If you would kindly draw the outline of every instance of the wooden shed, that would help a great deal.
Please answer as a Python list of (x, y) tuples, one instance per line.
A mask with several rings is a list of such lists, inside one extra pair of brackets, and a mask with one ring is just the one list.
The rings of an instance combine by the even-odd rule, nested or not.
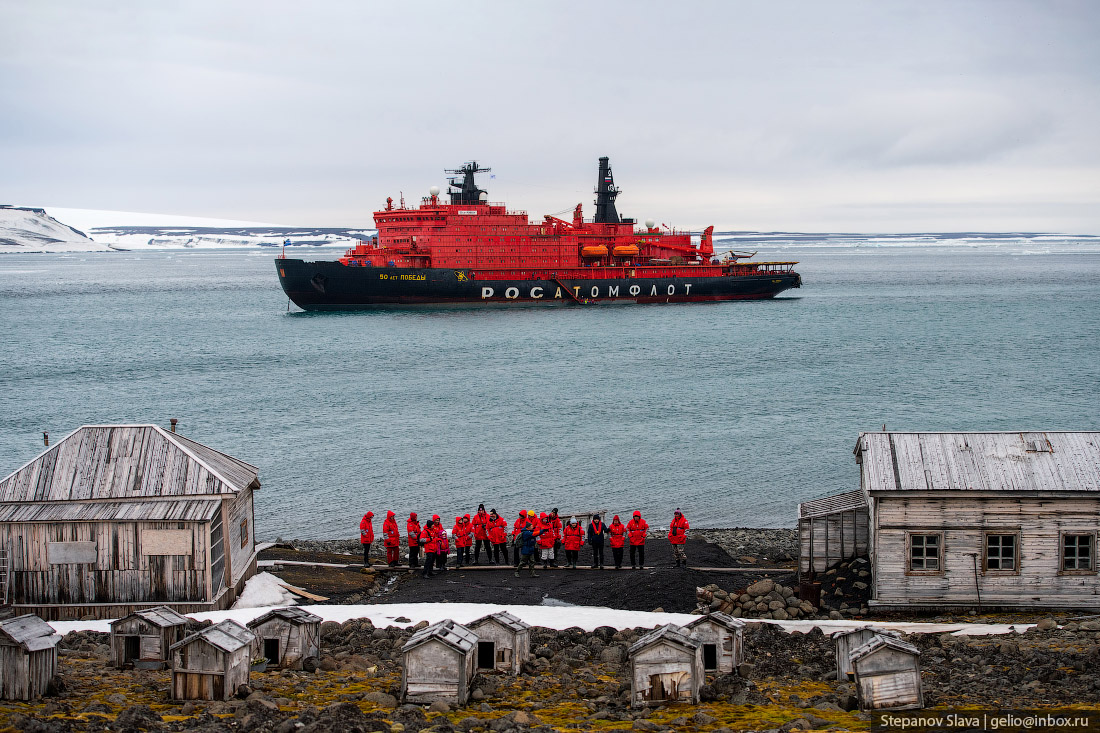
[(476, 671), (477, 636), (467, 628), (451, 620), (447, 619), (422, 629), (411, 636), (402, 649), (403, 665), (401, 686), (402, 700), (407, 703), (428, 704), (437, 701), (463, 706), (468, 698)]
[(239, 685), (247, 683), (249, 679), (251, 656), (255, 637), (253, 633), (235, 621), (226, 620), (180, 640), (171, 647), (172, 669), (172, 682), (171, 695), (173, 699), (228, 700), (235, 694)]
[(919, 660), (920, 653), (916, 646), (890, 636), (875, 635), (866, 643), (852, 651), (850, 657), (855, 679), (857, 694), (862, 710), (898, 710), (924, 708)]
[(869, 507), (870, 553), (873, 584), (870, 606), (877, 609), (936, 610), (946, 608), (1100, 608), (1100, 577), (1097, 573), (1097, 541), (1100, 528), (1100, 432), (911, 433), (873, 432), (860, 434), (854, 453), (861, 472), (861, 489)]
[(62, 637), (48, 624), (39, 617), (29, 614), (0, 621), (0, 699), (29, 701), (43, 696), (50, 689), (57, 674), (58, 654), (56, 646)]
[(876, 635), (890, 636), (897, 638), (898, 633), (890, 630), (876, 629), (870, 626), (864, 626), (853, 629), (834, 632), (832, 636), (835, 646), (835, 653), (837, 673), (837, 680), (851, 679), (854, 675), (850, 660), (851, 652), (869, 641)]
[(811, 573), (822, 573), (832, 566), (844, 560), (867, 554), (869, 549), (868, 505), (861, 491), (856, 490), (842, 494), (799, 503), (798, 529), (800, 548), (800, 560), (799, 571), (803, 578)]
[(721, 612), (711, 612), (691, 621), (685, 627), (702, 646), (703, 667), (705, 672), (732, 673), (743, 661), (743, 637), (745, 622)]
[(160, 669), (170, 660), (170, 647), (186, 636), (187, 619), (166, 606), (161, 606), (134, 612), (110, 623), (111, 666), (120, 667), (131, 664), (138, 668)]
[(628, 651), (631, 680), (631, 707), (655, 706), (676, 703), (697, 704), (699, 700), (699, 691), (705, 676), (702, 653), (702, 644), (691, 636), (687, 629), (668, 623), (643, 636), (630, 647)]
[(318, 616), (296, 607), (287, 607), (272, 610), (250, 621), (247, 626), (256, 636), (253, 657), (265, 657), (268, 661), (268, 666), (280, 669), (302, 669), (304, 660), (309, 657), (320, 658), (320, 626), (322, 619)]
[(505, 611), (501, 611), (479, 618), (466, 626), (477, 636), (477, 669), (496, 670), (518, 674), (523, 665), (530, 657), (530, 626), (515, 616)]
[(117, 618), (143, 608), (166, 604), (181, 613), (224, 609), (231, 605), (247, 579), (255, 573), (253, 492), (259, 488), (256, 467), (155, 425), (87, 425), (76, 430), (0, 481), (0, 565), (8, 568), (7, 600), (16, 608), (53, 620), (80, 617)]

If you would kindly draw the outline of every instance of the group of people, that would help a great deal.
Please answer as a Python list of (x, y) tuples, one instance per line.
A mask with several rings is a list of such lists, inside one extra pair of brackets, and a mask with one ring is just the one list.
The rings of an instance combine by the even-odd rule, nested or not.
[[(606, 523), (595, 513), (583, 528), (574, 516), (564, 523), (555, 508), (548, 512), (521, 510), (518, 517), (511, 525), (492, 508), (487, 513), (482, 503), (473, 517), (469, 514), (457, 518), (449, 532), (437, 514), (421, 526), (416, 513), (412, 512), (406, 522), (406, 538), (409, 568), (421, 568), (421, 576), (428, 577), (445, 570), (453, 541), (455, 552), (455, 568), (480, 564), (481, 552), (485, 551), (486, 563), (509, 564), (509, 540), (512, 546), (511, 561), (518, 578), (521, 567), (527, 567), (532, 578), (536, 576), (535, 566), (541, 562), (543, 569), (557, 566), (561, 551), (565, 552), (565, 567), (576, 569), (581, 548), (586, 544), (592, 548), (592, 569), (603, 569), (605, 540), (611, 551), (615, 570), (623, 568), (624, 552), (628, 546), (631, 569), (643, 568), (645, 561), (645, 544), (649, 527), (638, 510), (625, 525), (616, 514), (610, 523)], [(687, 567), (685, 545), (689, 524), (680, 509), (676, 510), (667, 532), (677, 567)], [(401, 537), (395, 512), (389, 511), (381, 529), (387, 564), (393, 568), (400, 564)], [(370, 551), (375, 538), (372, 512), (368, 511), (360, 522), (360, 535), (364, 566), (370, 565)]]

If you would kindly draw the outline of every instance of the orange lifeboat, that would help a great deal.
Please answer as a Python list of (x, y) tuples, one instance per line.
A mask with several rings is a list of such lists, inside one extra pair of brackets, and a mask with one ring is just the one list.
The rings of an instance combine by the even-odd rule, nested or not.
[(608, 248), (604, 245), (589, 245), (581, 248), (581, 255), (584, 257), (603, 257), (608, 255)]
[(639, 246), (632, 244), (627, 245), (619, 245), (614, 247), (612, 251), (613, 251), (614, 256), (621, 257), (630, 257), (637, 256), (640, 252)]

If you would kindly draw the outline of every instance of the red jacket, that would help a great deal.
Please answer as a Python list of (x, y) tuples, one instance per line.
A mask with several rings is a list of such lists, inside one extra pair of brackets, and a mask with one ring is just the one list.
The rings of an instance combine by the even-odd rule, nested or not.
[(564, 526), (563, 535), (563, 547), (567, 550), (579, 550), (583, 544), (584, 538), (584, 530), (579, 524), (573, 525), (568, 524)]
[(686, 532), (689, 528), (689, 524), (684, 515), (680, 514), (675, 516), (670, 524), (669, 537), (670, 543), (678, 545), (686, 544)]
[(436, 529), (436, 553), (440, 555), (444, 555), (448, 554), (450, 547), (449, 539), (447, 534), (440, 523)]
[(483, 510), (479, 510), (473, 520), (474, 539), (479, 540), (488, 540), (487, 529), (487, 525), (489, 521), (489, 515)]
[(423, 546), (425, 553), (436, 553), (437, 551), (436, 527), (428, 528), (426, 527), (421, 534), (420, 541)]
[(560, 542), (562, 538), (563, 528), (563, 524), (560, 516), (551, 515), (550, 520), (553, 531), (555, 542)]
[(537, 540), (538, 547), (545, 549), (553, 548), (555, 543), (555, 538), (551, 522), (547, 519), (540, 518), (534, 530), (538, 533)]
[(646, 533), (649, 527), (647, 523), (639, 515), (632, 519), (627, 525), (627, 531), (629, 534), (630, 544), (635, 546), (644, 545), (646, 538)]
[(371, 544), (374, 540), (374, 532), (372, 522), (373, 512), (368, 511), (361, 520), (360, 527), (360, 534), (361, 544)]
[(414, 547), (419, 546), (419, 542), (421, 530), (420, 524), (415, 518), (416, 514), (411, 514), (406, 526), (407, 530), (407, 543), (409, 547)]
[(456, 548), (469, 547), (472, 545), (472, 527), (468, 520), (462, 518), (458, 518), (452, 530), (452, 535)]
[(496, 520), (491, 519), (488, 525), (488, 539), (494, 544), (502, 544), (507, 542), (507, 522), (502, 518), (498, 516)]
[(609, 536), (609, 543), (612, 548), (623, 548), (625, 544), (626, 534), (626, 526), (622, 524), (617, 515), (609, 526), (608, 524)]
[(386, 520), (383, 521), (382, 529), (384, 536), (384, 547), (400, 547), (400, 535), (394, 512), (389, 510)]
[(527, 519), (526, 512), (518, 517), (513, 526), (512, 536), (515, 538), (519, 537), (528, 520)]

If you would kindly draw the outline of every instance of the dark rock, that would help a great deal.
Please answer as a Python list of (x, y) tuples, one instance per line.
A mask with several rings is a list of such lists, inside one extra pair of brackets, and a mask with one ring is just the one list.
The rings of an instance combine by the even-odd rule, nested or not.
[(163, 722), (161, 717), (146, 705), (136, 705), (123, 710), (117, 717), (114, 727), (123, 731), (140, 730), (158, 731), (163, 729)]

